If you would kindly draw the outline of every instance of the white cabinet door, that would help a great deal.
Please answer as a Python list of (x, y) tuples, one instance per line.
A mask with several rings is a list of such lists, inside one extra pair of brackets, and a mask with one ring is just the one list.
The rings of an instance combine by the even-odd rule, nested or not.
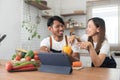
[(117, 68), (120, 68), (120, 56), (116, 56), (114, 57), (115, 59), (117, 64)]
[(91, 60), (90, 56), (80, 56), (80, 60), (82, 61), (83, 66), (87, 67), (91, 67)]

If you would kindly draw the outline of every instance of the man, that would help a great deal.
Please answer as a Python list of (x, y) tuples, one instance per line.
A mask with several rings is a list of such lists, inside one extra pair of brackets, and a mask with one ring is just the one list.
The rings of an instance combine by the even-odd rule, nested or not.
[[(51, 36), (46, 38), (41, 41), (40, 47), (40, 51), (43, 52), (60, 52), (58, 53), (62, 52), (62, 50), (63, 46), (68, 45), (69, 45), (68, 40), (68, 36), (64, 35), (65, 24), (63, 20), (58, 16), (54, 16), (50, 18), (49, 17), (47, 24), (48, 28), (52, 33), (52, 35)], [(79, 59), (79, 52), (78, 54), (79, 50), (78, 52), (79, 48), (78, 50), (73, 43), (72, 46), (71, 45), (73, 51), (71, 55), (70, 56), (71, 61), (78, 61)]]

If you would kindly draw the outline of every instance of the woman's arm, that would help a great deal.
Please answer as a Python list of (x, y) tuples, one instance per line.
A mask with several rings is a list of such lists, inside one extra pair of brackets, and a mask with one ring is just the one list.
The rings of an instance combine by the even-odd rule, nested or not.
[(97, 67), (101, 66), (103, 62), (105, 59), (106, 55), (104, 54), (99, 54), (98, 56), (91, 42), (79, 42), (78, 45), (81, 49), (87, 49), (88, 50), (92, 61), (95, 67)]
[(97, 67), (101, 66), (105, 59), (106, 55), (104, 54), (99, 54), (98, 56), (94, 48), (91, 43), (88, 44), (90, 44), (89, 48), (89, 52), (93, 63), (95, 67)]

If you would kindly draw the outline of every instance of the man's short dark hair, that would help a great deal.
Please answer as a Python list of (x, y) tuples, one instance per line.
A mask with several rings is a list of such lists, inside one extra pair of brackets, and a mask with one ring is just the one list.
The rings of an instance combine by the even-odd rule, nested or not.
[(50, 18), (49, 17), (47, 24), (48, 27), (53, 25), (53, 21), (57, 20), (58, 21), (64, 25), (65, 25), (65, 24), (62, 18), (58, 16), (54, 16)]

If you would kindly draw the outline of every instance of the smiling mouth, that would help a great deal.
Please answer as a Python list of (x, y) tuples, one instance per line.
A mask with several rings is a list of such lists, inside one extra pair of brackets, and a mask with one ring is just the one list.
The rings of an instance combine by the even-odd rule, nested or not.
[(65, 31), (60, 31), (59, 34), (63, 34), (64, 32)]

